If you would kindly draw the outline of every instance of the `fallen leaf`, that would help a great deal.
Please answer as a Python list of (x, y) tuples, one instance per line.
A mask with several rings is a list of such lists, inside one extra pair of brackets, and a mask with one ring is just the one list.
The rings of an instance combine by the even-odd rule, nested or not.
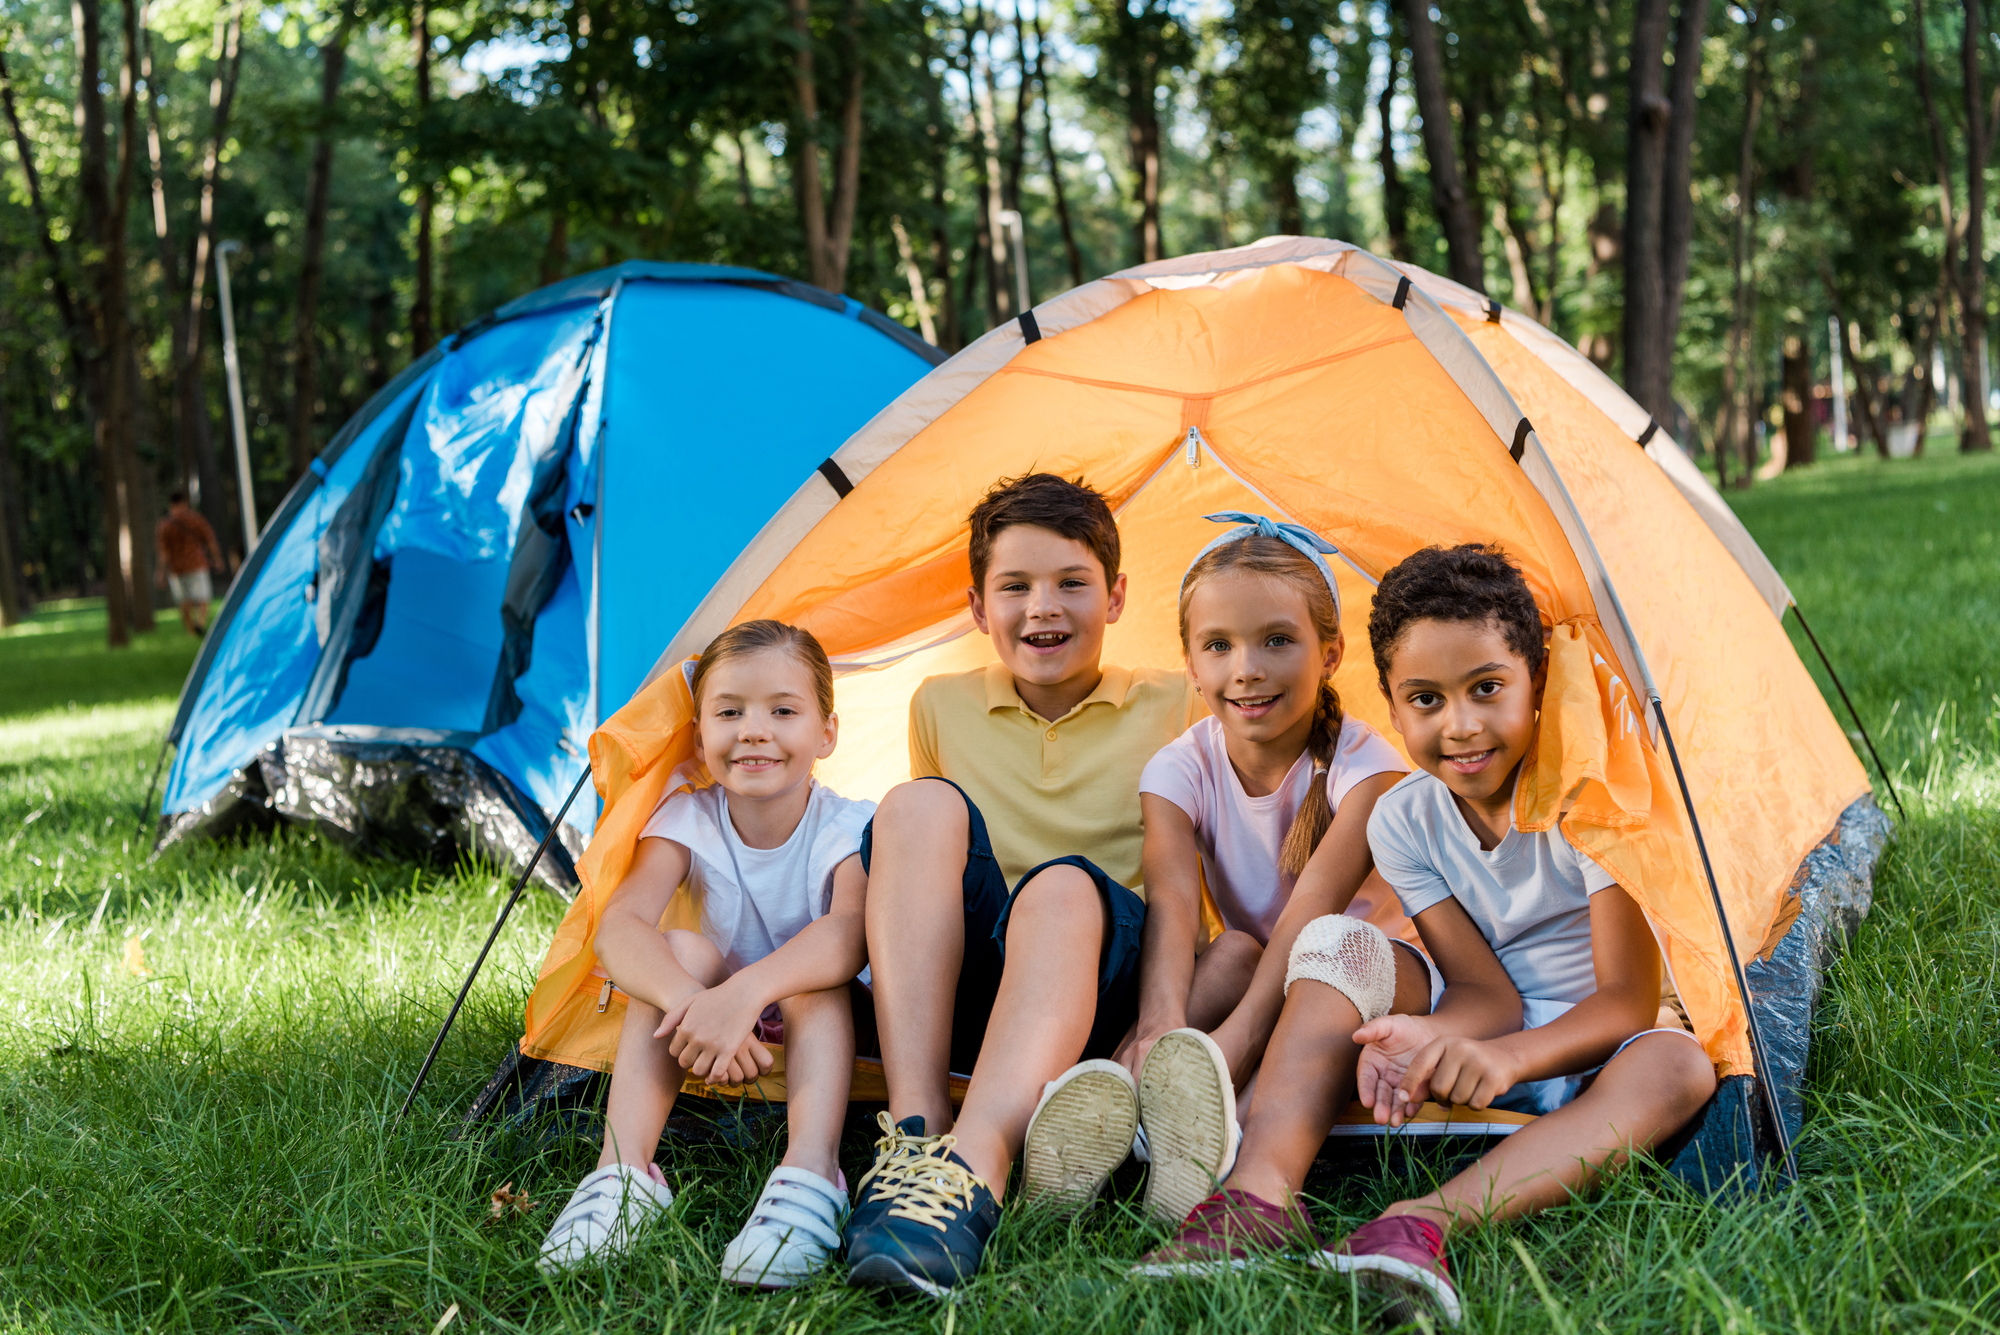
[(125, 968), (134, 975), (142, 978), (152, 976), (153, 972), (148, 965), (143, 951), (142, 938), (137, 935), (128, 939), (125, 944), (123, 963)]
[(513, 1184), (510, 1180), (491, 1194), (491, 1207), (490, 1218), (494, 1220), (504, 1219), (511, 1213), (524, 1215), (534, 1210), (537, 1204), (523, 1193), (513, 1191)]

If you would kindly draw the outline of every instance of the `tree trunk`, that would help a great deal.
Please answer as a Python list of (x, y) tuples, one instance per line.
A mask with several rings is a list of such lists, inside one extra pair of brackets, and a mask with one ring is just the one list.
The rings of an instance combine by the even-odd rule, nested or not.
[[(952, 282), (952, 259), (950, 239), (950, 211), (946, 196), (950, 166), (950, 129), (943, 103), (942, 79), (933, 79), (929, 86), (929, 121), (927, 132), (931, 145), (931, 277), (939, 286), (940, 300), (938, 346), (948, 352), (956, 352), (963, 344), (958, 305)], [(924, 34), (924, 69), (929, 70), (934, 53), (928, 27)]]
[(112, 212), (114, 251), (107, 251), (106, 262), (118, 266), (114, 337), (106, 340), (107, 353), (119, 359), (110, 366), (115, 388), (113, 400), (125, 425), (119, 437), (125, 492), (123, 515), (122, 574), (127, 584), (131, 627), (141, 634), (155, 629), (152, 595), (154, 545), (152, 541), (153, 479), (138, 455), (141, 381), (137, 352), (139, 334), (135, 331), (129, 297), (128, 255), (129, 217), (141, 138), (138, 101), (145, 47), (141, 9), (143, 0), (125, 0), (122, 6), (124, 59), (121, 66), (119, 148)]
[(1624, 235), (1624, 380), (1628, 393), (1660, 422), (1671, 417), (1671, 349), (1665, 345), (1661, 231), (1666, 147), (1672, 107), (1662, 92), (1663, 63), (1667, 21), (1667, 0), (1636, 0), (1629, 57), (1626, 195)]
[(1754, 11), (1747, 41), (1745, 113), (1740, 137), (1731, 252), (1733, 307), (1723, 378), (1723, 393), (1728, 413), (1728, 428), (1719, 433), (1715, 452), (1719, 487), (1728, 485), (1727, 462), (1732, 449), (1746, 462), (1739, 486), (1748, 486), (1754, 474), (1745, 367), (1749, 344), (1754, 341), (1754, 259), (1752, 255), (1757, 165), (1755, 148), (1764, 93), (1762, 27), (1767, 7)]
[[(423, 356), (435, 343), (434, 247), (433, 230), (435, 199), (427, 165), (420, 156), (416, 164), (421, 184), (418, 191), (414, 295), (409, 319), (413, 358)], [(431, 102), (431, 39), (427, 0), (414, 0), (412, 11), (412, 32), (414, 41), (415, 91), (418, 148), (422, 152), (423, 130)]]
[(1402, 263), (1411, 259), (1408, 231), (1408, 194), (1394, 156), (1391, 114), (1397, 76), (1397, 54), (1392, 40), (1390, 45), (1387, 76), (1377, 102), (1379, 133), (1378, 160), (1383, 178), (1382, 199), (1385, 227), (1391, 257)]
[(843, 292), (858, 203), (863, 128), (864, 46), (862, 29), (867, 16), (865, 0), (851, 0), (843, 34), (847, 65), (841, 123), (841, 136), (836, 158), (832, 219), (829, 227), (827, 267), (830, 291)]
[(1473, 213), (1473, 204), (1459, 170), (1458, 157), (1452, 138), (1452, 118), (1435, 28), (1431, 20), (1429, 0), (1401, 0), (1409, 33), (1412, 77), (1415, 86), (1432, 189), (1434, 207), (1446, 240), (1450, 276), (1461, 284), (1481, 293), (1485, 291), (1479, 224)]
[(1707, 25), (1709, 0), (1682, 0), (1675, 42), (1675, 58), (1670, 99), (1671, 110), (1663, 170), (1661, 238), (1662, 254), (1662, 338), (1668, 359), (1663, 380), (1670, 397), (1672, 389), (1672, 368), (1687, 278), (1694, 217), (1690, 182), (1702, 45)]
[(1878, 458), (1887, 459), (1889, 455), (1886, 433), (1876, 399), (1875, 369), (1863, 354), (1864, 340), (1858, 323), (1850, 324), (1843, 322), (1842, 326), (1847, 342), (1855, 378), (1855, 400), (1864, 430), (1876, 446)]
[(21, 547), (17, 498), (20, 493), (12, 451), (5, 396), (0, 394), (0, 628), (15, 625), (23, 619), (22, 592), (19, 562)]
[(1979, 47), (1989, 40), (1981, 0), (1964, 0), (1964, 20), (1961, 56), (1966, 117), (1966, 149), (1968, 180), (1960, 303), (1961, 319), (1961, 378), (1965, 415), (1960, 447), (1962, 452), (1989, 452), (1993, 447), (1989, 425), (1986, 370), (1987, 320), (1985, 296), (1984, 222), (1989, 141), (1994, 133), (1981, 93)]
[[(215, 204), (220, 172), (219, 155), (225, 142), (241, 58), (241, 3), (237, 3), (217, 18), (210, 92), (211, 128), (204, 156), (197, 228), (191, 243), (185, 302), (180, 324), (183, 335), (174, 356), (176, 413), (183, 459), (192, 458), (199, 483), (199, 507), (218, 535), (240, 534), (240, 525), (231, 523), (214, 445), (210, 412), (202, 381), (206, 329), (204, 295), (215, 244)], [(237, 539), (220, 537), (225, 553)]]
[(1782, 349), (1781, 397), (1786, 448), (1785, 467), (1787, 471), (1816, 463), (1816, 426), (1812, 419), (1812, 364), (1810, 344), (1797, 326), (1787, 330)]
[(1302, 203), (1297, 184), (1297, 175), (1300, 165), (1296, 153), (1281, 149), (1270, 154), (1270, 184), (1277, 233), (1281, 235), (1301, 235), (1304, 230)]
[(559, 201), (551, 211), (548, 234), (539, 267), (538, 281), (541, 286), (547, 286), (558, 281), (566, 275), (567, 268), (569, 220), (566, 205)]
[(1066, 196), (1060, 161), (1053, 142), (1053, 112), (1043, 68), (1044, 42), (1040, 5), (1035, 10), (1034, 25), (1036, 40), (1034, 76), (1041, 98), (1043, 112), (1042, 141), (1048, 168), (1053, 198), (1063, 241), (1071, 286), (1081, 286), (1085, 280), (1083, 264)]
[[(1940, 330), (1948, 317), (1943, 301), (1956, 294), (1962, 309), (1966, 289), (1961, 267), (1959, 246), (1961, 222), (1956, 216), (1950, 155), (1931, 83), (1923, 0), (1912, 0), (1913, 28), (1917, 47), (1915, 73), (1934, 158), (1943, 241), (1940, 259), (1940, 305), (1934, 324)], [(1919, 423), (1917, 450), (1921, 453), (1925, 422)], [(1970, 425), (1960, 440), (1963, 449), (1969, 440)], [(1923, 367), (1928, 387), (1930, 367), (1927, 359)], [(1927, 415), (1931, 397), (1927, 388), (1924, 398)], [(1976, 127), (1969, 127), (1968, 141), (1975, 137)]]
[(353, 0), (345, 0), (331, 42), (322, 49), (322, 80), (318, 134), (310, 170), (294, 331), (294, 378), (289, 436), (289, 455), (294, 479), (306, 472), (316, 451), (314, 437), (317, 395), (317, 309), (324, 272), (324, 252), (336, 131), (334, 120), (346, 57), (346, 47), (355, 18)]
[[(1013, 288), (1008, 284), (1008, 230), (999, 216), (1006, 206), (995, 101), (996, 90), (992, 66), (992, 28), (990, 11), (976, 8), (978, 32), (971, 48), (974, 67), (971, 83), (983, 155), (983, 172), (980, 197), (983, 205), (986, 252), (984, 257), (989, 324), (996, 325), (1014, 316)], [(976, 37), (985, 36), (985, 55), (981, 57)]]
[[(1128, 85), (1128, 146), (1139, 214), (1135, 226), (1135, 243), (1140, 262), (1151, 263), (1163, 258), (1160, 203), (1161, 183), (1161, 144), (1157, 100), (1159, 73), (1156, 55), (1142, 49), (1136, 59)], [(1119, 13), (1123, 22), (1130, 14), (1122, 4)]]

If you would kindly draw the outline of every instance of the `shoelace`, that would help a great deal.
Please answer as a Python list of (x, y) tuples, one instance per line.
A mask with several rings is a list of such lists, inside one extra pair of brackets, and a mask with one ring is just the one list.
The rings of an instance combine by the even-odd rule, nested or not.
[(887, 1112), (878, 1113), (878, 1123), (886, 1133), (877, 1143), (878, 1160), (857, 1188), (871, 1201), (895, 1201), (886, 1214), (933, 1227), (943, 1233), (955, 1212), (971, 1209), (974, 1189), (985, 1184), (966, 1167), (947, 1158), (957, 1139), (949, 1135), (914, 1137), (897, 1131)]

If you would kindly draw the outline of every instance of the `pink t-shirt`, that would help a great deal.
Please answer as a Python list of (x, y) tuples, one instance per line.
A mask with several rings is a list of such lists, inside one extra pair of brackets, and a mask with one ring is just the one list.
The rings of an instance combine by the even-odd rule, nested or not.
[[(1206, 883), (1227, 927), (1248, 932), (1265, 943), (1289, 899), (1296, 879), (1279, 869), (1282, 843), (1307, 794), (1313, 773), (1310, 754), (1302, 754), (1282, 784), (1268, 796), (1249, 797), (1226, 754), (1223, 729), (1217, 719), (1207, 716), (1157, 753), (1143, 771), (1139, 791), (1159, 795), (1182, 809), (1193, 822), (1202, 853)], [(1365, 722), (1346, 716), (1326, 779), (1328, 800), (1336, 814), (1346, 794), (1360, 781), (1381, 773), (1406, 774), (1409, 765), (1393, 747)]]

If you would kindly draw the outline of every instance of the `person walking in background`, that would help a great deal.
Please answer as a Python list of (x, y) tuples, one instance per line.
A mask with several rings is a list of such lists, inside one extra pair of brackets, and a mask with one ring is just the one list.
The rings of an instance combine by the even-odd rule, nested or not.
[(168, 515), (156, 527), (156, 542), (159, 558), (159, 578), (169, 589), (188, 633), (199, 638), (205, 633), (213, 596), (210, 570), (223, 568), (223, 559), (215, 533), (205, 518), (190, 508), (185, 490), (176, 490), (170, 494)]

